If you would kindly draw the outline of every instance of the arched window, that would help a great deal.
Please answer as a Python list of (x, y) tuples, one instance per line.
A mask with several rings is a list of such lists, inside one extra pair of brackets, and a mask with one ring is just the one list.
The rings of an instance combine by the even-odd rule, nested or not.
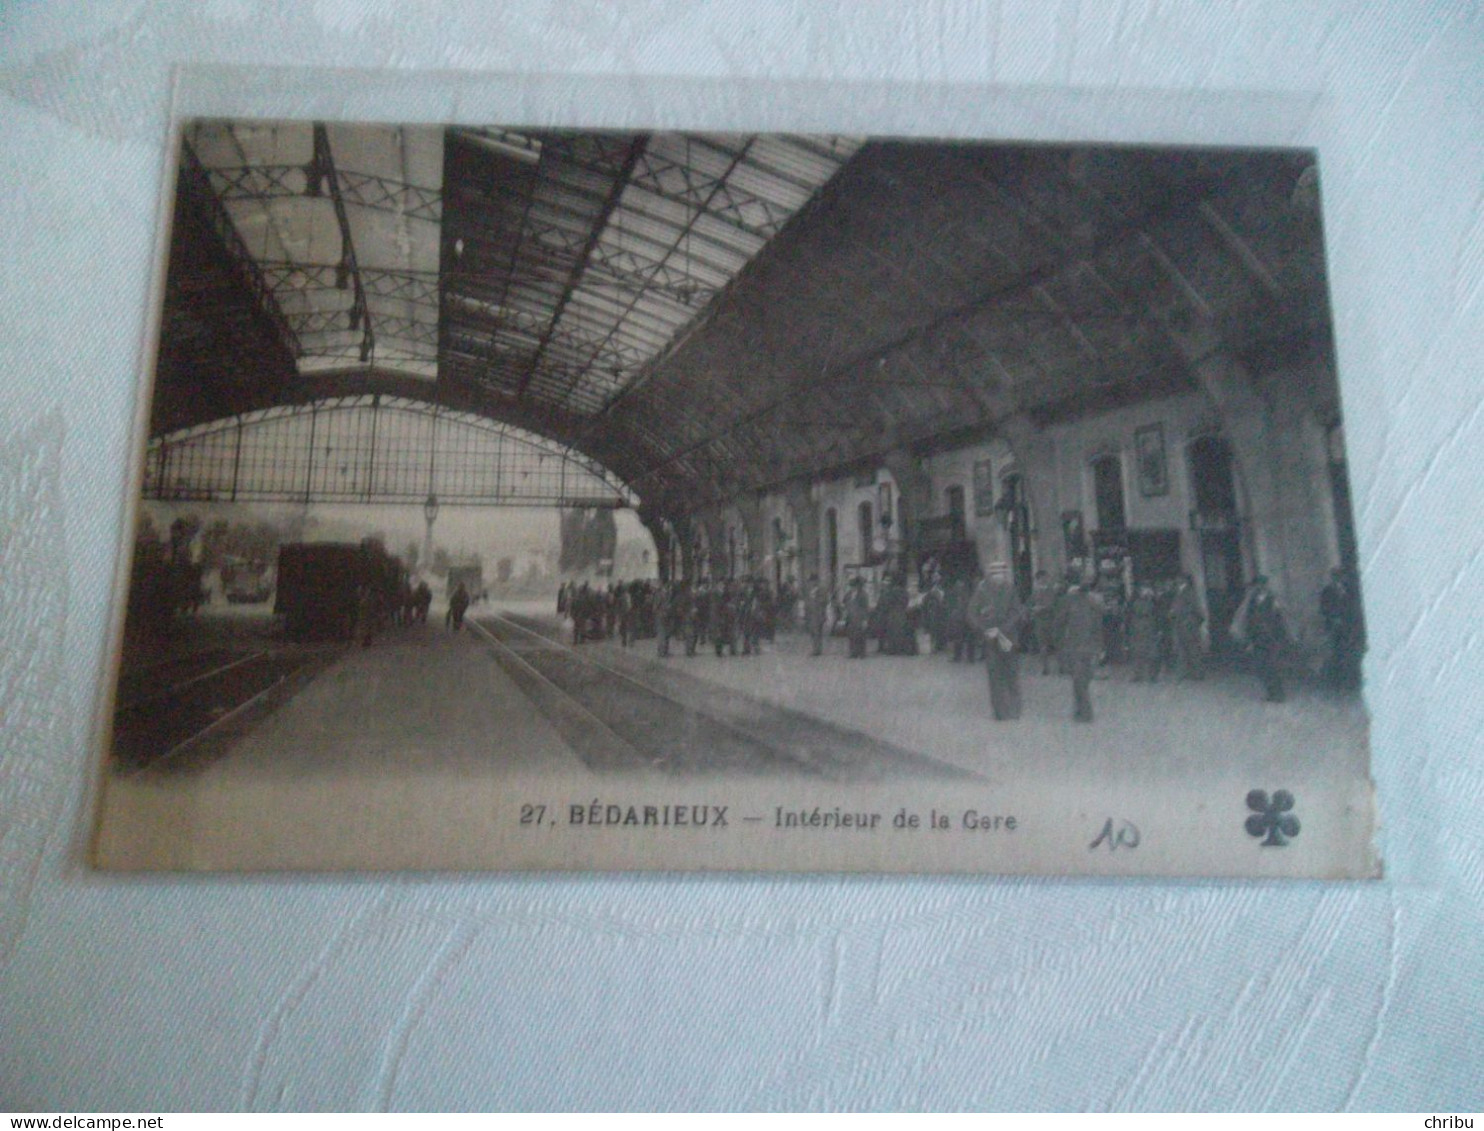
[(965, 536), (966, 530), (966, 500), (964, 487), (960, 485), (953, 485), (945, 488), (945, 501), (946, 513), (951, 520), (952, 536), (956, 539), (962, 540)]
[(860, 550), (859, 559), (862, 564), (868, 563), (872, 557), (874, 538), (873, 509), (872, 504), (868, 501), (862, 501), (858, 507), (858, 527), (860, 543)]
[(1188, 459), (1196, 511), (1204, 515), (1236, 515), (1238, 508), (1230, 447), (1226, 440), (1218, 436), (1202, 436), (1191, 442), (1188, 449)]

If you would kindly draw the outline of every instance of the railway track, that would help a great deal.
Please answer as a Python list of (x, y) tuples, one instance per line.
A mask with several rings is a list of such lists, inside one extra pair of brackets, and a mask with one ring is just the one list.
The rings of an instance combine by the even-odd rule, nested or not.
[(590, 768), (601, 770), (649, 769), (672, 774), (730, 774), (863, 781), (903, 777), (964, 777), (968, 775), (911, 752), (815, 718), (718, 687), (671, 668), (660, 679), (640, 678), (605, 661), (597, 649), (576, 649), (509, 614), (491, 614), (467, 623), (487, 642), (500, 665), (556, 726)]
[(313, 670), (317, 669), (340, 649), (270, 648), (247, 652), (213, 649), (167, 661), (151, 669), (150, 689), (141, 691), (138, 677), (130, 681), (135, 693), (115, 709), (111, 759), (119, 770), (136, 771), (170, 762), (205, 746), (214, 736), (223, 735)]

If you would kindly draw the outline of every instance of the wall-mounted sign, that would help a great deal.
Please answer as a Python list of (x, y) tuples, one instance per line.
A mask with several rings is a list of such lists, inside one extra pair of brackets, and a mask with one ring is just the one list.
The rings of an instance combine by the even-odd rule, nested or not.
[(995, 512), (995, 505), (997, 500), (995, 479), (992, 461), (987, 459), (974, 462), (973, 478), (974, 514), (980, 517), (992, 516)]
[(1135, 430), (1135, 437), (1138, 483), (1141, 496), (1145, 498), (1168, 495), (1169, 486), (1163, 428), (1162, 424), (1156, 423)]

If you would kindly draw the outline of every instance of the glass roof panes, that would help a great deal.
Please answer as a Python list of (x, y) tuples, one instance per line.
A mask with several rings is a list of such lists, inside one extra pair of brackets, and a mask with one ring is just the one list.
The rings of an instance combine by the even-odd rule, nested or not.
[(490, 412), (596, 444), (586, 424), (650, 376), (650, 367), (709, 312), (713, 301), (858, 150), (857, 139), (735, 135), (526, 133), (499, 129), (201, 121), (184, 130), (183, 173), (215, 212), (213, 223), (299, 375), (346, 380), (408, 377), (428, 381), (431, 398), (484, 404)]
[(431, 377), (437, 373), (439, 234), (442, 212), (443, 131), (437, 128), (202, 121), (184, 131), (184, 162), (198, 166), (264, 281), (268, 295), (296, 333), (296, 366), (303, 373), (365, 365), (391, 368), (414, 376)]
[[(592, 413), (623, 392), (764, 246), (784, 222), (833, 176), (859, 145), (853, 140), (734, 136), (525, 134), (491, 129), (459, 129), (449, 134), (449, 173), (485, 187), (458, 197), (443, 219), (456, 233), (497, 230), (508, 251), (494, 262), (483, 261), (474, 277), (452, 276), (445, 290), (444, 318), (451, 323), (480, 321), (486, 336), (478, 343), (457, 337), (478, 352), (500, 353), (522, 375), (515, 395), (538, 406)], [(524, 310), (540, 327), (493, 321), (461, 299), (465, 293), (501, 295), (503, 307)]]

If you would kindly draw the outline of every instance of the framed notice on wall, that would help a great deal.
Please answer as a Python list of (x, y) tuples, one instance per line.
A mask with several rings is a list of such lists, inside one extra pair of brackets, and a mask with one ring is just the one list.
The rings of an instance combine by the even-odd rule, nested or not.
[(995, 485), (992, 460), (981, 460), (974, 463), (973, 476), (973, 491), (975, 516), (984, 517), (993, 515), (996, 501)]
[(1164, 441), (1163, 426), (1157, 422), (1136, 430), (1135, 436), (1138, 482), (1141, 496), (1146, 498), (1168, 495), (1169, 488)]

